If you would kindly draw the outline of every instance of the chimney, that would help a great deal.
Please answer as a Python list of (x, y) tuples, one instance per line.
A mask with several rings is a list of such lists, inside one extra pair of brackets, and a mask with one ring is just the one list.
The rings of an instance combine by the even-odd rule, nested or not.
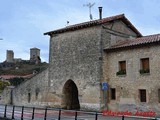
[(102, 17), (102, 7), (98, 7), (99, 9), (99, 18), (101, 21)]

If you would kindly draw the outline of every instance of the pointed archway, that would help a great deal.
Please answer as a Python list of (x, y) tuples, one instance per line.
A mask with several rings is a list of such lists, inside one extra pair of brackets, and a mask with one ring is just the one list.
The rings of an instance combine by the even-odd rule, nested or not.
[(69, 80), (64, 84), (64, 85), (62, 93), (63, 97), (62, 98), (62, 108), (67, 109), (80, 109), (80, 106), (78, 96), (78, 89), (75, 83), (73, 82), (75, 81)]

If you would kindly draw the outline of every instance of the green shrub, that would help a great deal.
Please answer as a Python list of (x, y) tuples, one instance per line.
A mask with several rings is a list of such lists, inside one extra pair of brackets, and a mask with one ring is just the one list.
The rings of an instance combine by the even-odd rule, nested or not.
[(6, 81), (0, 81), (0, 91), (4, 90), (5, 87), (10, 85), (10, 83)]
[(126, 70), (121, 70), (117, 72), (116, 75), (126, 75)]
[(150, 73), (150, 70), (148, 69), (142, 69), (138, 71), (141, 73), (139, 74)]

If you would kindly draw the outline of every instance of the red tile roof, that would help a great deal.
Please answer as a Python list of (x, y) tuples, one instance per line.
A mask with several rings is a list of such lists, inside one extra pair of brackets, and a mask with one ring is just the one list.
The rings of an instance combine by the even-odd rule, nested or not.
[(26, 78), (30, 78), (34, 76), (34, 74), (30, 74), (22, 76), (14, 75), (0, 75), (0, 78), (6, 79), (7, 80), (18, 77)]
[(151, 43), (156, 43), (160, 42), (160, 34), (154, 34), (156, 35), (151, 35), (137, 38), (129, 39), (124, 40), (117, 43), (113, 45), (109, 48), (105, 49), (108, 50), (122, 48), (130, 47), (134, 46), (143, 45)]
[(1, 75), (0, 78), (9, 79), (16, 77), (15, 75)]
[(62, 32), (72, 31), (80, 29), (89, 27), (99, 25), (110, 22), (117, 20), (121, 20), (129, 27), (139, 36), (137, 37), (141, 37), (142, 35), (132, 24), (124, 15), (125, 14), (121, 14), (119, 15), (113, 16), (101, 19), (102, 20), (98, 19), (100, 20), (95, 20), (91, 21), (78, 24), (68, 26), (64, 28), (48, 32), (44, 33), (44, 35), (50, 35), (58, 33), (64, 33)]

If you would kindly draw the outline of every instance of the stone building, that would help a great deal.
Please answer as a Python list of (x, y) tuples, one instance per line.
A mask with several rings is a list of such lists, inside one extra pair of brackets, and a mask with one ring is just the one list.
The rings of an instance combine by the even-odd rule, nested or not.
[(33, 47), (35, 48), (31, 48), (30, 51), (30, 59), (28, 60), (24, 60), (21, 58), (14, 58), (14, 54), (13, 50), (7, 50), (6, 53), (6, 60), (4, 62), (0, 63), (0, 68), (11, 68), (15, 65), (13, 64), (20, 63), (35, 63), (36, 64), (41, 63), (40, 53), (40, 49)]
[(103, 65), (104, 75), (104, 79), (108, 81), (109, 86), (108, 97), (109, 98), (108, 103), (109, 108), (115, 110), (119, 109), (122, 110), (125, 108), (132, 109), (136, 110), (136, 109), (140, 110), (147, 111), (151, 110), (158, 111), (160, 110), (160, 83), (159, 79), (160, 75), (160, 68), (159, 70), (160, 64), (160, 54), (159, 56), (160, 50), (160, 34), (155, 34), (157, 35), (151, 35), (137, 38), (133, 38), (126, 40), (125, 40), (118, 42), (110, 47), (104, 49), (105, 53)]
[(14, 61), (14, 52), (11, 50), (7, 50), (6, 58), (6, 62), (11, 63), (15, 62)]
[(36, 48), (31, 48), (30, 51), (30, 61), (36, 63), (36, 64), (41, 63), (40, 54), (40, 49)]
[[(160, 101), (160, 84), (159, 79), (160, 75), (160, 71), (159, 67), (160, 63), (159, 55), (160, 51), (159, 45), (160, 41), (160, 35), (141, 36), (142, 35), (123, 14), (114, 16), (73, 25), (60, 29), (48, 32), (43, 34), (51, 36), (50, 37), (49, 68), (12, 90), (13, 101), (12, 103), (16, 105), (39, 105), (55, 107), (60, 107), (68, 109), (83, 109), (100, 110), (105, 108), (113, 110), (128, 110), (133, 111), (139, 109), (145, 111), (151, 110), (160, 111), (159, 103)], [(9, 90), (6, 89), (3, 93), (4, 98), (0, 101), (7, 103)], [(107, 91), (102, 91), (102, 83), (108, 83)]]

